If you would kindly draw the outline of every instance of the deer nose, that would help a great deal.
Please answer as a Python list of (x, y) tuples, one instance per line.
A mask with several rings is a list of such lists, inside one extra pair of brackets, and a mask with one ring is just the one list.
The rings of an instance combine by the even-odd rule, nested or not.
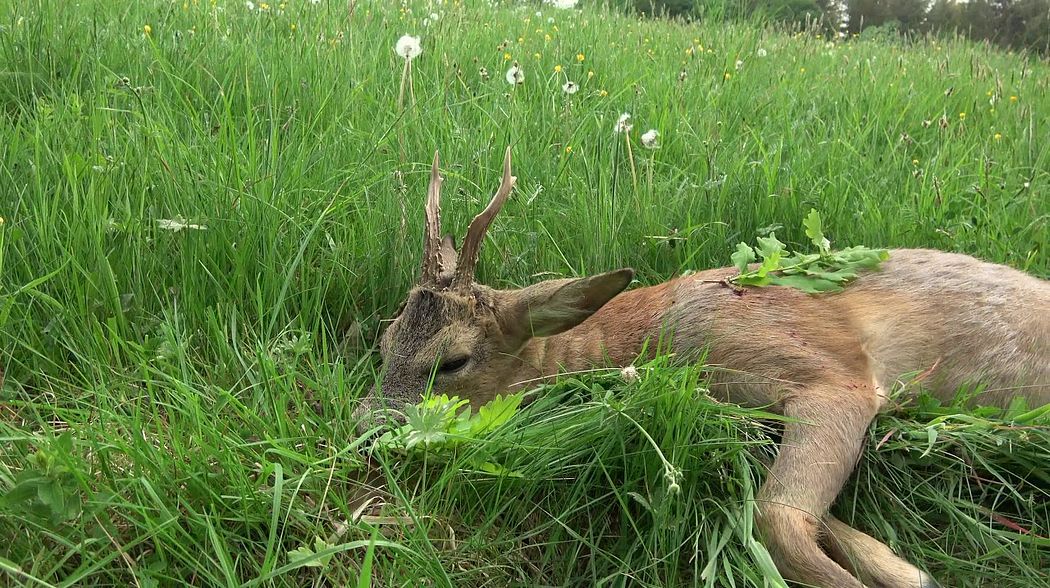
[(361, 435), (378, 426), (386, 426), (402, 424), (405, 420), (402, 411), (405, 403), (394, 399), (389, 399), (380, 397), (373, 386), (369, 393), (361, 398), (353, 413), (356, 432)]

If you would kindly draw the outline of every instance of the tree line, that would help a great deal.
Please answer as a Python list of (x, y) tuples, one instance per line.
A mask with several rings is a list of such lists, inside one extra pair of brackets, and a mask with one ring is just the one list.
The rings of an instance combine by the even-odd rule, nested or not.
[(909, 36), (930, 34), (939, 35), (963, 35), (977, 41), (986, 41), (1008, 49), (1033, 51), (1046, 55), (1050, 54), (1050, 0), (700, 0), (630, 0), (635, 10), (650, 14), (692, 17), (748, 17), (759, 16), (779, 21), (798, 23), (820, 23), (828, 32), (857, 34), (874, 27), (879, 31)]

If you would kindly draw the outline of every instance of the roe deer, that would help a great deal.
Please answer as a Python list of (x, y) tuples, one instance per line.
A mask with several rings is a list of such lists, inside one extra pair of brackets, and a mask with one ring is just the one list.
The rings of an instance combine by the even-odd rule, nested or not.
[(780, 572), (788, 579), (826, 588), (937, 586), (930, 576), (894, 554), (886, 545), (830, 516), (827, 511), (854, 468), (869, 424), (887, 402), (887, 392), (903, 374), (925, 372), (932, 394), (949, 400), (962, 385), (983, 385), (977, 403), (1004, 406), (1017, 394), (1033, 405), (1050, 402), (1050, 283), (1013, 269), (961, 255), (930, 250), (893, 250), (879, 269), (866, 272), (840, 292), (813, 296), (789, 287), (748, 288), (739, 292), (718, 283), (736, 273), (735, 268), (713, 269), (653, 286), (624, 291), (633, 279), (633, 270), (622, 269), (590, 277), (547, 281), (518, 290), (497, 290), (473, 282), (479, 248), (487, 229), (514, 187), (508, 146), (500, 186), (489, 206), (471, 222), (458, 256), (452, 237), (440, 237), (440, 173), (435, 153), (425, 210), (425, 236), (421, 278), (380, 340), (384, 368), (379, 390), (366, 396), (356, 415), (367, 418), (381, 401), (394, 410), (418, 401), (433, 375), (433, 391), (460, 395), (476, 406), (538, 378), (601, 365), (626, 366), (636, 359), (647, 339), (669, 331), (674, 352), (681, 357), (699, 356), (703, 348), (714, 371), (711, 393), (730, 402), (769, 407), (788, 417), (777, 457), (758, 496), (758, 526)]

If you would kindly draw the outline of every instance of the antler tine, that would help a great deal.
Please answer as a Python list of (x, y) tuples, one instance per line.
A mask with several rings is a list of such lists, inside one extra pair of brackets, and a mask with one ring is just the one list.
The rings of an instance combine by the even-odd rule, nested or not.
[(511, 175), (511, 149), (509, 145), (506, 150), (503, 168), (503, 174), (500, 186), (487, 207), (471, 221), (460, 251), (457, 267), (452, 283), (452, 287), (460, 290), (469, 289), (473, 281), (481, 243), (491, 223), (509, 197), (516, 182), (517, 178)]
[(424, 285), (436, 284), (441, 271), (440, 250), (440, 192), (442, 181), (439, 171), (439, 154), (436, 150), (432, 165), (425, 209), (425, 223), (424, 248), (420, 283)]

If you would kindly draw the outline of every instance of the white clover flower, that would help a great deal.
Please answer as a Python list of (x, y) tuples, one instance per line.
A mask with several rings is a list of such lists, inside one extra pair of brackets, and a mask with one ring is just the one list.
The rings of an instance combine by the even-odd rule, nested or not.
[(252, 2), (248, 0), (245, 4), (246, 8), (250, 11), (254, 11), (256, 9), (256, 5)]
[(614, 127), (614, 133), (629, 133), (633, 127), (633, 125), (630, 121), (631, 115), (626, 112), (620, 115)]
[(410, 60), (418, 56), (421, 52), (420, 37), (414, 37), (406, 34), (399, 38), (395, 46), (395, 52), (400, 56), (408, 60)]
[(743, 67), (744, 63), (742, 60), (736, 60), (735, 65), (735, 70), (739, 70)]
[(630, 365), (621, 369), (621, 376), (625, 382), (630, 383), (637, 382), (640, 378), (639, 373), (636, 367), (632, 365)]
[(653, 149), (658, 148), (659, 133), (656, 129), (650, 129), (641, 135), (641, 142), (644, 148)]
[(555, 8), (562, 9), (569, 9), (574, 8), (577, 4), (579, 0), (547, 0), (547, 3)]
[(516, 61), (507, 71), (505, 77), (508, 83), (514, 85), (523, 84), (525, 78), (523, 70)]
[(579, 86), (574, 82), (570, 80), (565, 83), (562, 87), (564, 93), (568, 95), (572, 95), (578, 92)]
[(767, 53), (766, 49), (762, 48), (758, 48), (760, 49), (757, 49), (756, 54), (758, 57), (766, 57), (768, 53)]

